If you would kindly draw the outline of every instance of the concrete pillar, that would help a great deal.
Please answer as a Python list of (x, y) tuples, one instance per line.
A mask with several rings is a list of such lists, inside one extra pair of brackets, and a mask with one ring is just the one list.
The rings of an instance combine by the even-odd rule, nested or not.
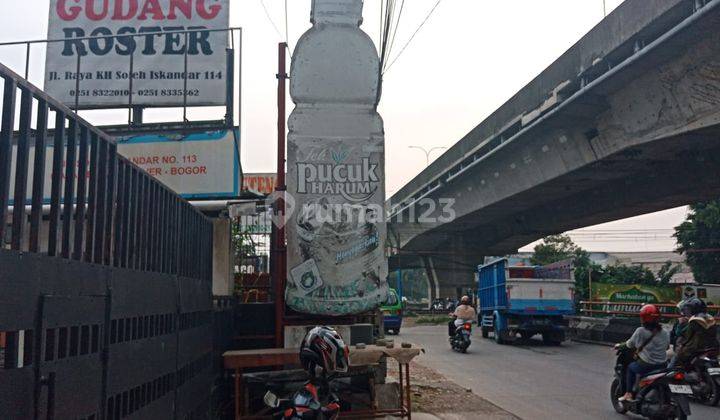
[(213, 219), (213, 295), (222, 296), (227, 296), (232, 295), (234, 288), (234, 277), (233, 262), (234, 252), (231, 237), (231, 220), (226, 217)]
[(467, 290), (476, 288), (476, 267), (483, 262), (484, 255), (467, 244), (464, 238), (459, 237), (454, 239), (448, 248), (450, 252), (439, 255), (432, 258), (434, 270), (436, 274), (440, 288), (440, 297), (457, 298), (468, 292)]

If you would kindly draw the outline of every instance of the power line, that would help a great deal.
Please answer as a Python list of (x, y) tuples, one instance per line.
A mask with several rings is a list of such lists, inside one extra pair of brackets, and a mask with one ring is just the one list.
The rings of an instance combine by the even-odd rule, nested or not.
[(404, 52), (409, 45), (413, 40), (417, 34), (422, 28), (432, 15), (441, 2), (443, 0), (438, 0), (428, 14), (415, 31), (410, 38), (405, 44), (400, 51), (393, 61), (389, 64), (385, 70), (386, 73), (392, 66), (400, 57)]
[(384, 7), (384, 0), (380, 0), (380, 16), (379, 23), (380, 21), (378, 45), (378, 50), (380, 51), (382, 44), (383, 39)]
[(392, 52), (396, 38), (397, 33), (404, 8), (404, 6), (405, 0), (401, 0), (400, 10), (398, 16), (394, 25), (394, 28), (390, 43), (390, 47), (388, 49), (387, 54), (387, 58), (389, 58)]
[(395, 0), (387, 0), (384, 16), (383, 22), (382, 33), (382, 37), (380, 52), (380, 74), (382, 74), (382, 70), (386, 62), (387, 56), (387, 46), (390, 35), (391, 26), (392, 22), (392, 17), (395, 4)]
[(279, 38), (281, 39), (283, 38), (281, 33), (274, 21), (272, 19), (264, 2), (264, 0), (260, 0), (260, 2), (267, 18), (272, 25), (276, 32)]

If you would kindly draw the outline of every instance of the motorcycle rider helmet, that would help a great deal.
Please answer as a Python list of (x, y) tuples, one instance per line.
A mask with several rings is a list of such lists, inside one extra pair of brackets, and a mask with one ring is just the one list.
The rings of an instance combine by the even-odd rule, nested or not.
[(686, 300), (682, 301), (679, 307), (681, 314), (687, 317), (695, 316), (696, 315), (707, 311), (707, 305), (700, 299), (696, 297), (693, 297)]
[(640, 314), (640, 318), (642, 323), (655, 323), (659, 321), (660, 317), (660, 313), (656, 306), (651, 304), (647, 304), (641, 307)]
[(464, 305), (468, 305), (470, 304), (470, 300), (469, 296), (465, 295), (461, 297), (460, 303)]
[(347, 372), (349, 365), (349, 350), (339, 333), (330, 327), (324, 326), (318, 326), (311, 329), (306, 335), (302, 342), (300, 350), (300, 359), (302, 367), (307, 371), (312, 378), (321, 377), (327, 377), (339, 372)]

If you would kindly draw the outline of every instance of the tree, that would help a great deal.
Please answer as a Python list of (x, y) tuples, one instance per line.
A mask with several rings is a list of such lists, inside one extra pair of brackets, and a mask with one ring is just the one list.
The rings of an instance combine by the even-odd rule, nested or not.
[(681, 271), (682, 267), (679, 265), (673, 265), (671, 261), (667, 261), (660, 269), (657, 274), (657, 281), (662, 285), (668, 285), (674, 275)]
[(585, 252), (573, 242), (569, 235), (552, 235), (544, 238), (542, 242), (534, 247), (534, 253), (530, 260), (532, 265), (545, 265), (572, 258), (574, 259), (580, 256), (580, 254)]
[(658, 283), (653, 272), (642, 265), (633, 265), (631, 266), (625, 265), (606, 266), (602, 271), (599, 279), (597, 279), (600, 283), (619, 284), (632, 284), (657, 285)]
[(574, 273), (576, 284), (576, 296), (585, 299), (589, 296), (589, 272), (595, 281), (599, 280), (602, 268), (590, 260), (589, 253), (576, 245), (568, 235), (552, 235), (544, 238), (542, 242), (534, 247), (534, 253), (530, 260), (532, 265), (545, 265), (565, 260), (573, 259)]
[(256, 255), (257, 247), (252, 235), (241, 223), (234, 222), (232, 225), (232, 244), (235, 251), (235, 255), (236, 261), (239, 261), (242, 257)]
[(676, 252), (685, 254), (687, 262), (691, 268), (695, 279), (698, 283), (713, 283), (720, 282), (720, 199), (708, 202), (695, 204), (690, 206), (690, 211), (685, 222), (676, 227), (674, 236), (677, 240), (678, 246)]
[(590, 277), (593, 282), (615, 284), (633, 284), (654, 285), (669, 284), (670, 278), (680, 270), (679, 266), (673, 267), (670, 260), (662, 267), (657, 276), (649, 269), (641, 265), (618, 265), (602, 267), (591, 260), (588, 252), (576, 245), (568, 235), (553, 235), (544, 238), (542, 242), (534, 247), (534, 253), (530, 260), (533, 265), (544, 265), (569, 259), (573, 259), (574, 273), (576, 285), (576, 295), (581, 299), (586, 299), (590, 296), (589, 285)]
[(591, 277), (593, 281), (599, 281), (603, 273), (603, 269), (600, 265), (593, 262), (590, 258), (588, 253), (582, 250), (580, 251), (574, 261), (574, 272), (576, 292), (576, 296), (582, 300), (587, 300), (590, 296), (589, 283)]

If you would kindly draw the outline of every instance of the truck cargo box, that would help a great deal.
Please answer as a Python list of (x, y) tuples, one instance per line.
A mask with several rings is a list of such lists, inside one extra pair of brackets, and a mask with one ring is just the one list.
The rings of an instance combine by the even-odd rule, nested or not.
[(574, 281), (571, 268), (519, 267), (509, 267), (507, 259), (501, 259), (479, 267), (479, 277), (478, 292), (480, 312), (494, 311), (501, 310), (508, 313), (531, 315), (565, 315), (574, 313)]

